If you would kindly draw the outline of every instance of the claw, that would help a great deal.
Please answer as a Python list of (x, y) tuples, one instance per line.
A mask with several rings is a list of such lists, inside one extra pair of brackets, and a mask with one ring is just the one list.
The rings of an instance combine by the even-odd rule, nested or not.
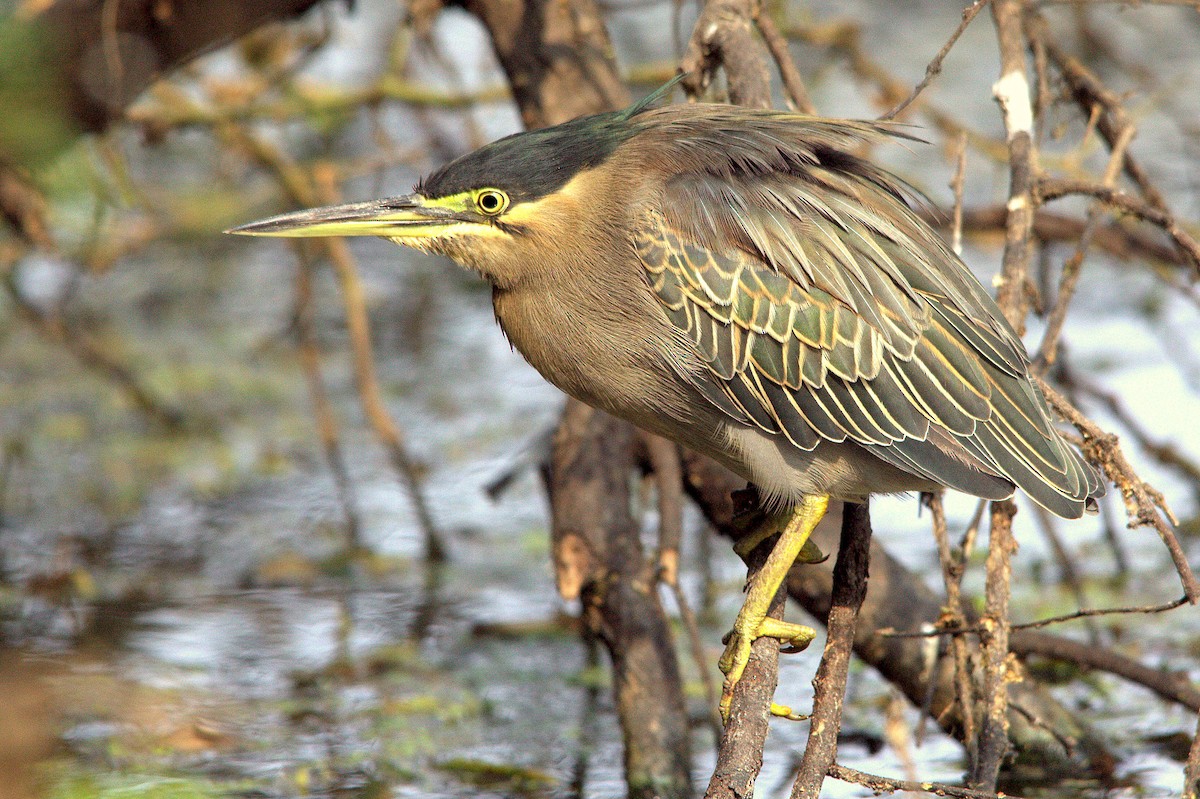
[(801, 721), (809, 719), (810, 715), (796, 713), (790, 706), (778, 704), (773, 702), (770, 705), (770, 715), (795, 721)]
[[(801, 651), (807, 647), (815, 637), (816, 633), (811, 627), (764, 617), (751, 628), (739, 613), (734, 629), (723, 638), (726, 648), (718, 662), (719, 667), (725, 676), (720, 707), (722, 718), (727, 722), (734, 687), (740, 680), (748, 662), (753, 641), (762, 637), (777, 638), (781, 643), (781, 653), (792, 653)], [(786, 714), (776, 714), (792, 718), (790, 708)]]

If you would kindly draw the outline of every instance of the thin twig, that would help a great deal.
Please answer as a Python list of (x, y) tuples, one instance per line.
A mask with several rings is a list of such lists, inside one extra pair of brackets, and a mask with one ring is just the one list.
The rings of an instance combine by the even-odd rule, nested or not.
[(926, 68), (925, 75), (908, 96), (890, 111), (879, 118), (885, 120), (893, 120), (908, 107), (930, 84), (941, 72), (943, 61), (968, 26), (979, 13), (992, 0), (976, 0), (962, 12), (962, 19), (958, 27), (929, 64)]
[(1187, 256), (1194, 270), (1200, 275), (1200, 244), (1179, 223), (1172, 213), (1155, 206), (1119, 189), (1088, 181), (1054, 178), (1043, 178), (1037, 182), (1036, 191), (1040, 203), (1071, 195), (1079, 195), (1093, 197), (1118, 210), (1161, 228)]
[[(1055, 303), (1048, 317), (1041, 344), (1035, 362), (1041, 372), (1054, 363), (1068, 308), (1078, 283), (1083, 262), (1103, 215), (1102, 204), (1098, 201), (1091, 204), (1084, 228), (1074, 251), (1064, 264)], [(1120, 137), (1114, 146), (1102, 180), (1104, 186), (1114, 187), (1124, 156), (1136, 130), (1132, 124), (1123, 129)]]
[(1134, 614), (1151, 614), (1169, 611), (1189, 602), (1185, 596), (1171, 602), (1153, 605), (1108, 608), (1080, 609), (1071, 613), (1013, 625), (1014, 630), (1035, 629), (1055, 624), (1079, 619), (1113, 615)]
[(1072, 388), (1091, 399), (1100, 402), (1109, 413), (1128, 431), (1140, 448), (1163, 466), (1173, 471), (1176, 475), (1189, 483), (1195, 492), (1200, 492), (1200, 463), (1180, 450), (1174, 442), (1156, 438), (1145, 428), (1125, 406), (1118, 396), (1091, 380), (1072, 371), (1065, 372)]
[(1081, 267), (1102, 215), (1097, 205), (1093, 205), (1089, 211), (1086, 223), (1074, 250), (1071, 255), (1063, 264), (1055, 301), (1047, 319), (1046, 326), (1038, 352), (1034, 358), (1035, 368), (1043, 374), (1056, 360), (1068, 308), (1076, 290), (1082, 271)]
[(47, 221), (47, 202), (41, 191), (34, 187), (27, 176), (6, 163), (0, 162), (0, 217), (8, 222), (19, 236), (28, 243), (49, 252), (57, 252), (57, 246)]
[(987, 500), (980, 499), (976, 504), (976, 508), (964, 531), (960, 544), (961, 553), (960, 557), (964, 563), (969, 563), (974, 553), (974, 548), (987, 506)]
[(884, 726), (884, 739), (900, 761), (906, 779), (916, 780), (918, 772), (913, 753), (914, 734), (905, 718), (908, 702), (896, 689), (892, 687), (886, 708)]
[[(1065, 736), (1028, 708), (1015, 701), (1010, 701), (1009, 707), (1011, 712), (1017, 715), (1035, 729), (1039, 730), (1052, 737), (1068, 755), (1073, 755), (1077, 751), (1079, 742), (1073, 737)], [(1019, 675), (1020, 679), (1028, 679), (1028, 673), (1024, 668), (1024, 664), (1018, 664), (1022, 667)]]
[(28, 300), (19, 288), (14, 268), (0, 274), (0, 282), (21, 317), (40, 335), (47, 340), (61, 345), (86, 369), (115, 385), (136, 409), (154, 424), (167, 431), (176, 432), (189, 428), (197, 428), (198, 420), (190, 417), (143, 383), (141, 378), (130, 365), (117, 359), (85, 332), (69, 325), (57, 309), (47, 312)]
[[(1151, 261), (1155, 265), (1187, 266), (1188, 262), (1177, 249), (1159, 240), (1155, 234), (1110, 221), (1098, 225), (1093, 235), (1092, 246), (1121, 260), (1140, 259)], [(1041, 242), (1078, 242), (1086, 225), (1086, 220), (1039, 208), (1034, 217), (1034, 237)], [(1007, 211), (1002, 204), (963, 208), (963, 228), (965, 233), (990, 233), (1005, 228)], [(924, 220), (935, 227), (942, 227), (951, 216), (939, 208), (917, 209)], [(1173, 290), (1185, 291), (1187, 286), (1169, 282)], [(1164, 279), (1169, 274), (1163, 270), (1152, 270), (1156, 276)]]
[[(784, 30), (785, 35), (819, 47), (824, 47), (844, 55), (849, 69), (858, 77), (875, 85), (879, 90), (881, 104), (899, 103), (910, 92), (910, 84), (896, 77), (881, 63), (871, 58), (870, 49), (864, 45), (863, 31), (858, 23), (846, 20), (835, 20), (827, 23), (814, 25), (791, 25)], [(937, 106), (923, 96), (913, 102), (938, 130), (948, 136), (956, 136), (962, 133), (967, 133), (974, 148), (997, 162), (1004, 161), (1007, 149), (1002, 142), (969, 128), (951, 113)]]
[(717, 617), (716, 608), (719, 587), (714, 572), (714, 530), (709, 522), (705, 520), (704, 528), (699, 532), (697, 544), (697, 570), (701, 585), (699, 609), (699, 617), (710, 623), (715, 623)]
[[(961, 549), (955, 555), (950, 548), (941, 491), (929, 495), (928, 506), (931, 512), (934, 534), (937, 545), (947, 599), (945, 621), (954, 629), (965, 627), (967, 623), (961, 593), (961, 583), (967, 562)], [(971, 665), (969, 645), (964, 636), (956, 635), (951, 640), (955, 671), (954, 678), (955, 693), (963, 726), (963, 740), (967, 755), (967, 761), (970, 768), (977, 761), (978, 753), (977, 726), (975, 700), (974, 670)]]
[(690, 650), (698, 671), (704, 689), (706, 706), (708, 710), (708, 721), (713, 733), (714, 741), (721, 741), (723, 726), (718, 709), (719, 693), (710, 668), (710, 661), (705, 650), (700, 634), (696, 615), (692, 609), (681, 584), (677, 581), (669, 585), (675, 599), (688, 640)]
[(1129, 561), (1129, 557), (1120, 538), (1114, 513), (1111, 503), (1102, 498), (1098, 501), (1100, 517), (1104, 538), (1112, 554), (1116, 571), (1116, 576), (1120, 579), (1127, 577), (1132, 569)]
[[(1098, 129), (1111, 148), (1115, 149), (1124, 132), (1132, 123), (1118, 95), (1110, 90), (1077, 59), (1067, 53), (1046, 34), (1047, 25), (1040, 15), (1031, 14), (1027, 17), (1026, 32), (1030, 37), (1038, 39), (1048, 58), (1057, 68), (1070, 89), (1077, 104), (1089, 115), (1097, 105), (1105, 110), (1097, 119)], [(1106, 197), (1102, 199), (1163, 228), (1190, 261), (1196, 273), (1200, 276), (1200, 244), (1179, 226), (1164, 197), (1127, 149), (1123, 156), (1123, 171), (1135, 184), (1146, 202), (1142, 203), (1125, 202), (1126, 208), (1118, 204), (1117, 199)], [(1158, 213), (1152, 215), (1145, 211), (1133, 210), (1144, 208)]]
[(297, 350), (308, 387), (317, 429), (327, 464), (334, 479), (338, 497), (345, 517), (347, 545), (350, 550), (362, 549), (361, 525), (353, 482), (349, 474), (341, 442), (340, 429), (321, 374), (319, 350), (314, 321), (314, 304), (312, 278), (313, 264), (304, 256), (305, 248), (297, 248), (302, 253), (296, 276), (296, 290), (293, 315)]
[(19, 437), (5, 439), (0, 455), (0, 527), (7, 527), (6, 512), (6, 502), (10, 483), (19, 461), (27, 457), (27, 444), (24, 438)]
[[(1025, 16), (1025, 29), (1028, 36), (1039, 41), (1049, 61), (1055, 65), (1084, 114), (1090, 116), (1097, 105), (1105, 111), (1097, 119), (1097, 127), (1111, 148), (1119, 138), (1121, 128), (1130, 124), (1130, 118), (1119, 95), (1106, 87), (1101, 80), (1080, 61), (1066, 52), (1048, 33), (1048, 24), (1039, 14), (1032, 13)], [(1152, 183), (1131, 153), (1126, 152), (1124, 156), (1123, 172), (1136, 184), (1149, 204), (1162, 210), (1167, 208), (1164, 196)]]
[(654, 474), (658, 507), (658, 536), (657, 559), (660, 579), (672, 587), (677, 586), (683, 522), (682, 470), (678, 447), (674, 442), (650, 433), (641, 433), (640, 438), (646, 449), (647, 457)]
[(657, 560), (659, 580), (667, 585), (675, 598), (692, 656), (704, 687), (709, 718), (715, 741), (720, 742), (723, 727), (718, 710), (719, 696), (700, 635), (699, 625), (678, 577), (683, 523), (683, 478), (678, 445), (657, 435), (638, 431), (653, 472), (657, 490), (659, 523)]
[(956, 168), (951, 183), (954, 199), (954, 204), (952, 220), (952, 248), (956, 254), (962, 256), (964, 205), (963, 200), (965, 179), (967, 142), (967, 137), (964, 132), (958, 137), (955, 156)]
[[(1009, 642), (1009, 651), (1021, 658), (1035, 655), (1072, 663), (1078, 666), (1106, 672), (1147, 688), (1166, 700), (1178, 703), (1189, 708), (1200, 710), (1200, 691), (1182, 677), (1143, 664), (1112, 649), (1078, 641), (1061, 636), (1038, 632), (1032, 628), (1088, 617), (1122, 614), (1166, 612), (1186, 603), (1186, 597), (1174, 602), (1155, 606), (1078, 611), (1071, 614), (1012, 626)], [(985, 630), (980, 626), (957, 628), (943, 628), (932, 632), (924, 630), (902, 633), (880, 631), (880, 635), (886, 637), (923, 637), (928, 635), (953, 636), (953, 640), (958, 640), (967, 635), (982, 635)]]
[(1080, 667), (1103, 671), (1149, 689), (1164, 699), (1200, 711), (1200, 690), (1187, 680), (1186, 674), (1176, 674), (1144, 664), (1108, 647), (1100, 647), (1064, 637), (1029, 631), (1014, 631), (1010, 644), (1014, 652), (1023, 658), (1036, 655), (1071, 663)]
[[(1013, 630), (1035, 629), (1055, 624), (1086, 618), (1112, 615), (1135, 614), (1149, 614), (1169, 611), (1188, 603), (1188, 599), (1184, 597), (1167, 603), (1151, 605), (1104, 608), (1080, 609), (1070, 613), (1012, 625)], [(882, 629), (876, 632), (882, 637), (905, 638), (912, 638), (949, 635), (954, 636), (961, 636), (969, 634), (981, 634), (986, 631), (980, 626), (964, 626), (958, 627), (946, 626), (935, 630), (923, 630), (901, 631)]]
[(1046, 116), (1052, 106), (1051, 82), (1047, 58), (1044, 45), (1039, 37), (1029, 37), (1033, 58), (1036, 87), (1034, 94), (1033, 106), (1035, 123), (1035, 146), (1040, 148), (1043, 144), (1047, 125)]
[(400, 475), (414, 509), (424, 540), (426, 559), (435, 562), (447, 560), (448, 553), (440, 530), (433, 518), (422, 488), (420, 471), (408, 451), (400, 429), (386, 408), (375, 370), (364, 294), (355, 261), (344, 239), (327, 239), (325, 245), (340, 286), (345, 310), (357, 386), (365, 416), (387, 452), (393, 467)]
[(1021, 799), (1009, 793), (1001, 794), (989, 791), (935, 782), (902, 780), (872, 774), (834, 763), (828, 770), (829, 776), (839, 780), (864, 786), (877, 793), (912, 792), (927, 793), (939, 796), (953, 797), (957, 799)]
[[(1084, 454), (1091, 462), (1099, 465), (1107, 476), (1120, 490), (1125, 503), (1130, 527), (1148, 525), (1154, 528), (1168, 549), (1188, 600), (1194, 604), (1200, 600), (1200, 585), (1174, 532), (1167, 522), (1177, 523), (1162, 494), (1139, 478), (1125, 457), (1115, 436), (1106, 433), (1074, 407), (1067, 399), (1042, 379), (1034, 377), (1035, 381), (1054, 410), (1065, 420), (1076, 427), (1082, 436)], [(1167, 519), (1158, 513), (1160, 509)]]

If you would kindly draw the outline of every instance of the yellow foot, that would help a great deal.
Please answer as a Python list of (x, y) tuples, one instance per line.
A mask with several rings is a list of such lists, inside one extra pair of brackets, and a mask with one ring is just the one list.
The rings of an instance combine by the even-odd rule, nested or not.
[[(725, 677), (719, 709), (723, 719), (727, 722), (734, 688), (740, 680), (748, 662), (753, 641), (761, 637), (777, 638), (781, 643), (781, 653), (792, 653), (804, 650), (815, 637), (815, 631), (810, 627), (766, 617), (755, 623), (739, 613), (733, 629), (725, 638), (726, 648), (719, 661), (719, 666)], [(791, 718), (796, 717), (790, 708), (772, 703), (772, 714)]]

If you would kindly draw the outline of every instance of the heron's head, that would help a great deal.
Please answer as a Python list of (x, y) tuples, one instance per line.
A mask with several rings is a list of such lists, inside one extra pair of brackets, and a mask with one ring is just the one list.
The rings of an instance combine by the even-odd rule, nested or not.
[(501, 286), (519, 283), (525, 272), (568, 260), (537, 257), (552, 248), (583, 251), (592, 234), (611, 226), (620, 202), (619, 175), (629, 171), (605, 169), (618, 149), (636, 133), (635, 117), (644, 106), (623, 111), (584, 117), (553, 127), (509, 136), (456, 159), (422, 180), (409, 195), (306, 210), (264, 219), (227, 231), (234, 234), (284, 237), (375, 236), (424, 251), (445, 254)]

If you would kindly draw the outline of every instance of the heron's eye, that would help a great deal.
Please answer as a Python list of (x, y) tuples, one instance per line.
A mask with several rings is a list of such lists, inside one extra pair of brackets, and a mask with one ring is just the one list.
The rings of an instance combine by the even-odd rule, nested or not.
[(506, 210), (509, 204), (509, 197), (503, 192), (496, 189), (483, 189), (476, 195), (475, 203), (480, 212), (487, 215), (492, 216), (499, 214)]

